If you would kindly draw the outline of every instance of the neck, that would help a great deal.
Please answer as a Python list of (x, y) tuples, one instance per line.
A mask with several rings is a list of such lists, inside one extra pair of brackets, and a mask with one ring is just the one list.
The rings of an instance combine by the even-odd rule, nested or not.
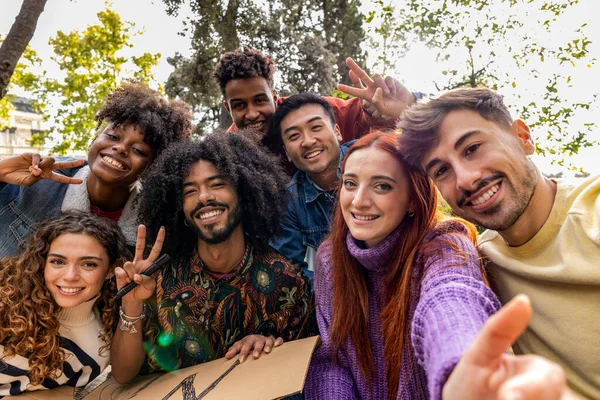
[(108, 212), (115, 211), (123, 209), (130, 195), (129, 187), (116, 186), (113, 184), (107, 184), (98, 179), (91, 171), (90, 173), (87, 182), (88, 195), (90, 200), (90, 204)]
[(556, 194), (556, 183), (544, 177), (538, 169), (537, 174), (537, 184), (531, 199), (526, 209), (516, 222), (509, 229), (498, 232), (509, 246), (520, 246), (526, 243), (534, 237), (548, 219), (553, 206)]
[(337, 163), (332, 163), (324, 172), (317, 174), (307, 174), (318, 186), (324, 190), (329, 191), (333, 191), (336, 187), (338, 183), (337, 167)]
[(218, 244), (210, 244), (198, 239), (198, 254), (204, 265), (209, 271), (217, 273), (225, 273), (232, 272), (244, 256), (246, 243), (242, 225), (240, 224), (225, 241)]

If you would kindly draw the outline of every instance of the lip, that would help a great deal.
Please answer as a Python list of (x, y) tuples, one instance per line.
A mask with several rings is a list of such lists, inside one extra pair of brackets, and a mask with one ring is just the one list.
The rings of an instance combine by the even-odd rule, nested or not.
[[(225, 212), (225, 208), (221, 207), (204, 207), (198, 211), (194, 214), (194, 218), (199, 221), (203, 224), (208, 224), (216, 222)], [(205, 219), (200, 218), (200, 215), (203, 214), (208, 213), (213, 211), (222, 211), (221, 213)]]
[[(352, 220), (355, 225), (367, 225), (372, 223), (378, 220), (381, 217), (378, 215), (362, 213), (358, 213), (350, 212), (352, 217)], [(373, 216), (377, 218), (366, 220), (358, 219), (357, 216), (365, 217), (368, 216)]]
[[(310, 150), (305, 152), (304, 152), (302, 156), (305, 161), (311, 162), (317, 160), (324, 154), (325, 150), (325, 148), (314, 148)], [(310, 158), (306, 158), (306, 155), (317, 151), (319, 151), (321, 152), (317, 155)]]
[[(56, 286), (60, 294), (64, 296), (76, 296), (80, 294), (84, 291), (85, 288), (81, 287), (75, 287), (82, 290), (80, 290), (72, 293), (70, 292), (66, 292), (62, 290), (62, 287), (57, 285), (58, 286)], [(69, 288), (70, 289), (71, 287), (62, 286), (65, 288)]]
[[(467, 207), (476, 212), (482, 211), (496, 203), (500, 196), (499, 196), (502, 191), (503, 187), (503, 182), (501, 179), (500, 181), (494, 182), (478, 191), (467, 199), (466, 203), (471, 203)], [(472, 201), (480, 197), (489, 190), (496, 185), (499, 186), (498, 190), (487, 200), (482, 203), (477, 205), (473, 205)]]
[[(258, 121), (250, 122), (246, 123), (245, 127), (248, 128), (253, 129), (260, 130), (266, 125), (264, 120), (260, 120), (262, 121)], [(254, 125), (255, 123), (256, 125), (256, 126)]]
[[(130, 169), (128, 164), (122, 159), (113, 155), (114, 154), (107, 154), (99, 153), (98, 155), (100, 160), (102, 161), (103, 165), (107, 165), (110, 168), (116, 171), (125, 172), (129, 170)], [(103, 159), (105, 156), (113, 159), (119, 162), (123, 166), (123, 170), (111, 164)]]

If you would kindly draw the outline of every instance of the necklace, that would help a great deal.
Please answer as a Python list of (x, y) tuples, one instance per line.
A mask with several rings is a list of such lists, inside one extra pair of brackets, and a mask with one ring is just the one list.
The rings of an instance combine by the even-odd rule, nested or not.
[(249, 251), (249, 247), (247, 244), (244, 254), (240, 260), (236, 263), (227, 271), (222, 273), (218, 272), (213, 272), (209, 270), (209, 269), (205, 267), (205, 271), (210, 275), (212, 276), (215, 282), (217, 282), (223, 278), (228, 276), (235, 270), (239, 268), (243, 265), (245, 264)]

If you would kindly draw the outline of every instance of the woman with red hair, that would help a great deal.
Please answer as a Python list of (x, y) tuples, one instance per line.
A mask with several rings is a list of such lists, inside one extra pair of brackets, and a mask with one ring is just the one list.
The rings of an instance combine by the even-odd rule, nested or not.
[(315, 291), (317, 315), (322, 342), (312, 359), (305, 389), (306, 399), (440, 399), (445, 382), (490, 315), (499, 310), (500, 304), (488, 286), (476, 246), (476, 228), (462, 219), (445, 217), (437, 210), (437, 192), (431, 180), (406, 164), (400, 154), (397, 134), (374, 132), (357, 141), (349, 150), (342, 165), (342, 180), (331, 234), (318, 251), (315, 273)]

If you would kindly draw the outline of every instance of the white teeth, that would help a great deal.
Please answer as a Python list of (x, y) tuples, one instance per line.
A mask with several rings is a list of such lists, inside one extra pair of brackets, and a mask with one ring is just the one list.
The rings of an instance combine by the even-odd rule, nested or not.
[(102, 159), (108, 163), (120, 169), (123, 169), (123, 165), (119, 162), (108, 156), (103, 156)]
[(79, 292), (83, 290), (83, 288), (73, 288), (63, 287), (59, 287), (61, 291), (65, 292), (66, 293), (75, 293)]
[(199, 218), (202, 219), (206, 219), (214, 216), (219, 215), (223, 213), (223, 210), (216, 210), (206, 213), (200, 214)]
[(263, 123), (262, 120), (261, 122), (251, 123), (253, 124), (248, 124), (248, 127), (255, 128), (261, 127)]
[(499, 190), (499, 183), (491, 188), (486, 192), (478, 198), (472, 201), (473, 206), (474, 205), (479, 205), (490, 199), (493, 195), (495, 193)]
[(377, 216), (361, 216), (354, 214), (353, 213), (354, 218), (355, 218), (359, 220), (366, 221), (373, 220), (379, 217)]
[(323, 152), (323, 150), (318, 150), (311, 152), (305, 155), (305, 158), (308, 159), (315, 157)]

